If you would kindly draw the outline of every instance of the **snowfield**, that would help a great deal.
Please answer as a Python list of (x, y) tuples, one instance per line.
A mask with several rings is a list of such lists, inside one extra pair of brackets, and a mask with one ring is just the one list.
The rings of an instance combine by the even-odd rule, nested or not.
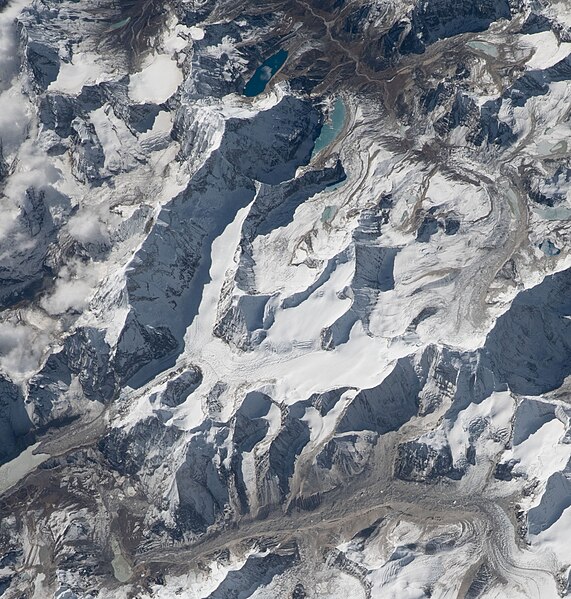
[[(571, 16), (565, 3), (470, 0), (233, 3), (226, 0), (114, 5), (105, 2), (17, 0), (0, 5), (0, 345), (0, 497), (0, 595), (33, 598), (345, 599), (500, 598), (553, 599), (570, 595), (571, 552), (566, 533), (571, 511), (571, 310), (569, 100), (571, 96)], [(281, 48), (289, 53), (285, 64), (253, 99), (242, 92), (257, 68)], [(315, 143), (339, 101), (345, 109), (344, 122), (328, 146), (316, 153)]]

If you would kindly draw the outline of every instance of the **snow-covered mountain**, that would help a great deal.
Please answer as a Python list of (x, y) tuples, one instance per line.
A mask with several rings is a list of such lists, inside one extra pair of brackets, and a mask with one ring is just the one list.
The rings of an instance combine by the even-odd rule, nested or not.
[(144, 0), (0, 0), (0, 502), (0, 595), (7, 598), (282, 599), (554, 598), (571, 595), (571, 552), (567, 538), (571, 517), (571, 258), (569, 252), (571, 205), (571, 6), (557, 0)]

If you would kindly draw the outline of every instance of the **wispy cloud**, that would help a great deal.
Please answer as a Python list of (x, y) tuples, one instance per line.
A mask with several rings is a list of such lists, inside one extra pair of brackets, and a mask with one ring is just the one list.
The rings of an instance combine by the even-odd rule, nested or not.
[(0, 324), (0, 368), (11, 376), (15, 382), (19, 382), (25, 378), (27, 374), (37, 370), (44, 352), (47, 347), (49, 339), (46, 333), (24, 323), (4, 322)]
[(51, 315), (55, 316), (70, 311), (80, 313), (87, 308), (91, 296), (100, 283), (101, 272), (100, 271), (101, 265), (93, 262), (84, 263), (79, 261), (75, 261), (62, 267), (59, 272), (52, 292), (42, 298), (41, 303), (42, 308)]
[(86, 244), (106, 244), (108, 241), (108, 236), (106, 228), (100, 220), (97, 214), (88, 210), (81, 210), (70, 219), (68, 225), (68, 231), (72, 237), (81, 243)]

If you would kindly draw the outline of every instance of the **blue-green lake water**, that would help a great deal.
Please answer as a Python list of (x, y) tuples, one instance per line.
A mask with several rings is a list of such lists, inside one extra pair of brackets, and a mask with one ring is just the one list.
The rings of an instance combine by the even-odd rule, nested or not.
[(246, 85), (243, 92), (246, 97), (255, 97), (262, 93), (271, 79), (276, 74), (286, 61), (288, 56), (288, 51), (282, 49), (270, 57), (260, 65)]
[(330, 206), (330, 205), (324, 208), (321, 218), (321, 222), (329, 224), (333, 219), (338, 209), (334, 206)]
[(332, 143), (341, 131), (345, 122), (346, 110), (344, 103), (341, 97), (338, 97), (335, 102), (330, 120), (323, 125), (319, 136), (315, 142), (313, 153), (312, 155), (314, 156), (331, 143)]
[(497, 47), (490, 43), (482, 41), (469, 41), (466, 45), (470, 47), (480, 51), (494, 58), (498, 58), (499, 54)]
[(107, 31), (110, 32), (114, 31), (123, 27), (129, 23), (131, 19), (130, 15), (129, 17), (126, 18), (112, 25)]

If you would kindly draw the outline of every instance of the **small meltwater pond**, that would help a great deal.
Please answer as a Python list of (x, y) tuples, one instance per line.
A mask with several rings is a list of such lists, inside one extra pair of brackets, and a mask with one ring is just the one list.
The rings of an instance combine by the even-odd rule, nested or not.
[(324, 124), (321, 130), (319, 137), (316, 139), (312, 155), (312, 158), (332, 143), (337, 137), (343, 128), (345, 122), (346, 110), (345, 105), (341, 97), (337, 97), (335, 104), (329, 121)]
[(571, 220), (571, 207), (564, 206), (562, 207), (554, 207), (538, 208), (534, 208), (534, 212), (541, 218), (551, 221), (562, 220), (560, 221)]
[(321, 216), (321, 222), (325, 224), (329, 224), (333, 219), (336, 216), (337, 208), (334, 206), (329, 205), (325, 207)]
[(485, 54), (494, 58), (498, 58), (499, 54), (498, 50), (496, 46), (488, 42), (475, 40), (476, 41), (471, 41), (467, 42), (467, 46), (474, 49), (482, 52)]
[(257, 96), (263, 92), (269, 82), (285, 63), (288, 56), (288, 51), (282, 49), (270, 57), (260, 65), (246, 85), (243, 94), (248, 97), (253, 97)]
[(107, 29), (107, 33), (120, 29), (126, 25), (131, 21), (131, 17), (130, 16), (110, 26), (108, 30)]

